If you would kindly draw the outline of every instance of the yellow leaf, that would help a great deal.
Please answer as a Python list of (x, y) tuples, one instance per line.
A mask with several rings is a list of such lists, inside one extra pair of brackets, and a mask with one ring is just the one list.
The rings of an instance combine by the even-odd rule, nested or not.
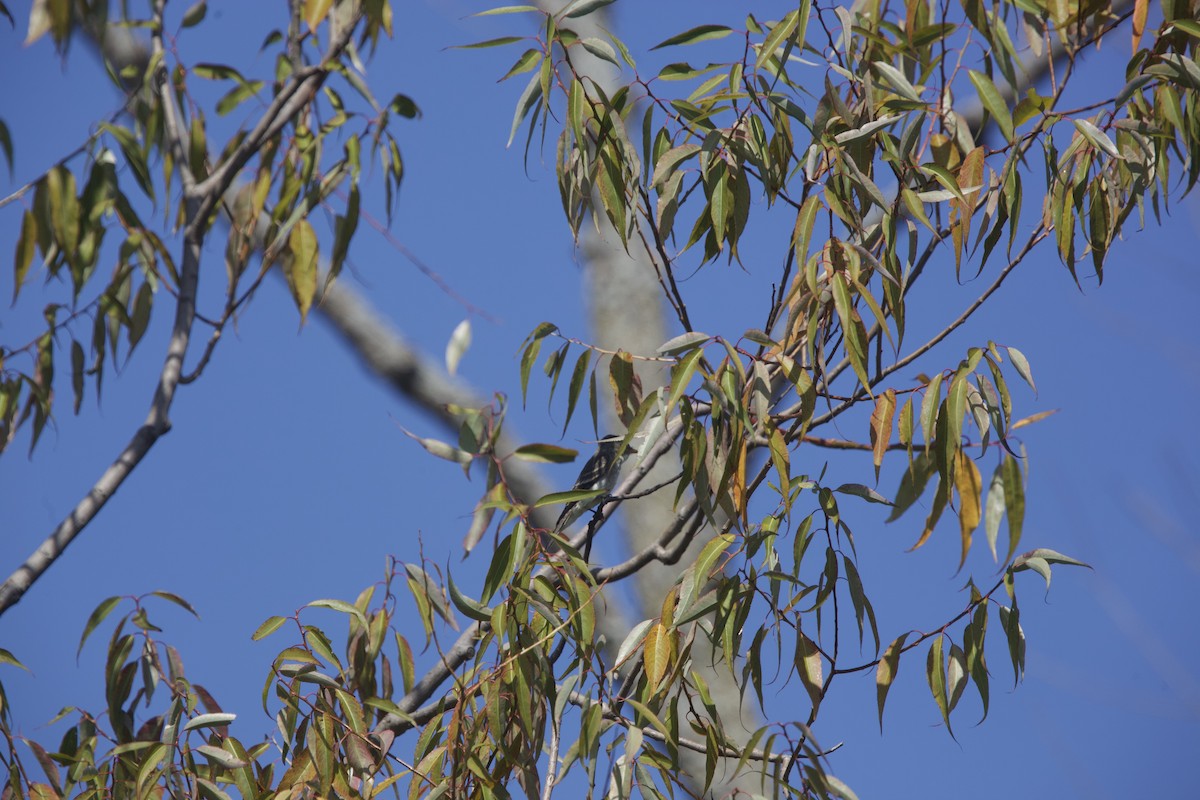
[(983, 179), (984, 151), (982, 145), (973, 150), (964, 157), (956, 175), (957, 184), (963, 195), (963, 200), (955, 199), (951, 201), (951, 212), (952, 240), (954, 247), (956, 266), (956, 275), (960, 267), (963, 249), (969, 241), (972, 215), (978, 200), (981, 196), (980, 190)]
[(284, 259), (284, 273), (303, 320), (307, 317), (317, 288), (318, 266), (318, 247), (315, 233), (310, 223), (306, 220), (301, 220), (292, 229), (289, 235), (291, 258)]
[(959, 495), (959, 512), (962, 546), (960, 561), (960, 569), (970, 548), (973, 532), (978, 526), (981, 519), (982, 497), (982, 484), (980, 472), (972, 459), (961, 448), (956, 452), (954, 473), (955, 487)]
[(1148, 11), (1149, 0), (1135, 0), (1135, 4), (1133, 13), (1132, 36), (1132, 52), (1137, 53), (1140, 40), (1144, 32)]
[(890, 441), (896, 404), (896, 397), (894, 389), (889, 389), (878, 396), (875, 407), (870, 420), (870, 431), (876, 480), (878, 482), (882, 460)]
[(304, 14), (305, 20), (309, 28), (314, 31), (324, 19), (327, 15), (332, 4), (333, 0), (306, 0), (304, 10)]
[(673, 657), (673, 639), (670, 630), (661, 623), (656, 623), (648, 630), (643, 649), (643, 659), (650, 687), (657, 687), (670, 668)]

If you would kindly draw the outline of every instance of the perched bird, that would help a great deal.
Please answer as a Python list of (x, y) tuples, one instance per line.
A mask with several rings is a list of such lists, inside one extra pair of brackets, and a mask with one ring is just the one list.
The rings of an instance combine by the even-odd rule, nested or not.
[(554, 533), (560, 533), (581, 517), (584, 513), (593, 508), (615, 488), (622, 463), (634, 451), (632, 447), (627, 447), (618, 460), (618, 448), (623, 438), (619, 435), (608, 435), (597, 442), (597, 450), (585, 463), (571, 491), (590, 491), (603, 490), (604, 493), (588, 499), (568, 502), (564, 508), (555, 526)]

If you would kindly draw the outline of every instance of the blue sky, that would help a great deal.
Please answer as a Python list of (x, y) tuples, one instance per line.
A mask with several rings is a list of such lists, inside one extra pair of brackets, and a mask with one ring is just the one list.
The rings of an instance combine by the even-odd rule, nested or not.
[[(879, 734), (871, 679), (849, 680), (832, 691), (817, 728), (823, 744), (844, 740), (832, 768), (864, 798), (919, 793), (926, 797), (1069, 797), (1182, 796), (1195, 785), (1189, 765), (1200, 730), (1200, 627), (1187, 621), (1200, 596), (1200, 538), (1185, 521), (1196, 517), (1199, 464), (1186, 429), (1200, 384), (1194, 314), (1200, 205), (1185, 199), (1162, 225), (1129, 232), (1110, 257), (1103, 287), (1088, 279), (1080, 292), (1049, 249), (1038, 252), (927, 365), (955, 364), (966, 347), (991, 339), (1020, 347), (1031, 361), (1040, 393), (1018, 393), (1023, 411), (1062, 410), (1023, 434), (1031, 456), (1029, 504), (1022, 547), (1048, 546), (1093, 564), (1095, 571), (1058, 569), (1048, 596), (1034, 575), (1021, 575), (1022, 620), (1029, 641), (1026, 681), (1014, 691), (1004, 648), (989, 650), (994, 692), (989, 719), (979, 727), (973, 696), (955, 719), (957, 742), (945, 734), (923, 678), (923, 657), (904, 661)], [(74, 660), (79, 635), (90, 610), (106, 596), (167, 589), (195, 603), (201, 620), (155, 605), (151, 616), (180, 650), (190, 675), (240, 716), (234, 732), (252, 742), (270, 730), (258, 698), (271, 658), (283, 642), (251, 643), (249, 636), (261, 620), (321, 597), (352, 598), (383, 575), (386, 554), (414, 561), (418, 550), (471, 579), (486, 561), (461, 562), (459, 545), (479, 489), (450, 464), (432, 460), (399, 429), (442, 435), (359, 367), (318, 318), (298, 333), (296, 312), (281, 283), (269, 281), (200, 381), (181, 390), (172, 415), (174, 427), (60, 562), (0, 622), (0, 645), (16, 653), (35, 674), (4, 672), (21, 733), (52, 744), (63, 726), (44, 727), (62, 705), (101, 708), (104, 631)], [(519, 396), (517, 347), (532, 326), (547, 319), (584, 338), (579, 269), (548, 161), (504, 149), (519, 84), (495, 84), (517, 51), (453, 52), (446, 47), (518, 31), (517, 19), (467, 19), (482, 3), (397, 3), (397, 35), (368, 67), (379, 97), (404, 91), (422, 107), (421, 120), (394, 124), (408, 170), (391, 233), (497, 322), (472, 319), (476, 336), (460, 370), (478, 389)], [(144, 417), (158, 369), (167, 315), (162, 305), (144, 344), (118, 379), (109, 374), (100, 408), (90, 394), (79, 417), (70, 416), (65, 386), (58, 416), (30, 461), (24, 436), (0, 459), (0, 571), (13, 570), (83, 495)], [(89, 126), (120, 102), (84, 46), (61, 62), (46, 41), (22, 48), (23, 33), (0, 26), (0, 74), (0, 113), (13, 131), (17, 174), (0, 178), (0, 194), (31, 179), (86, 138)], [(914, 554), (916, 517), (885, 527), (864, 510), (855, 526), (862, 571), (887, 641), (911, 627), (934, 628), (962, 607), (959, 589), (968, 571), (982, 583), (995, 571), (979, 543), (963, 575), (954, 576), (959, 543), (948, 527)], [(363, 225), (347, 272), (399, 329), (437, 359), (466, 311)], [(752, 326), (757, 288), (773, 274), (770, 261), (760, 271), (711, 266), (684, 284), (700, 329), (738, 331)], [(269, 24), (242, 4), (214, 3), (184, 60), (229, 61), (248, 73), (271, 70), (257, 50)], [(706, 22), (740, 23), (721, 3), (662, 3), (650, 10), (619, 2), (614, 25), (636, 53), (682, 29)], [(0, 334), (7, 343), (32, 336), (49, 297), (34, 280), (16, 306), (0, 312)], [(544, 389), (534, 388), (527, 411), (514, 407), (512, 423), (530, 440), (558, 441), (562, 406), (547, 413)], [(930, 310), (959, 309), (985, 285), (956, 286), (946, 261), (921, 303)], [(1128, 44), (1117, 41), (1086, 66), (1088, 81), (1119, 77)], [(16, 205), (0, 209), (0, 257), (8, 259), (19, 221)], [(213, 243), (204, 277), (210, 300), (219, 289), (221, 245)], [(574, 474), (571, 466), (545, 471), (551, 484), (565, 488)], [(12, 271), (0, 261), (0, 297), (12, 297)], [(580, 417), (563, 443), (592, 438)], [(860, 477), (870, 469), (865, 461), (834, 464)], [(893, 494), (897, 480), (885, 474), (880, 491)], [(616, 546), (601, 542), (599, 557), (617, 555)]]

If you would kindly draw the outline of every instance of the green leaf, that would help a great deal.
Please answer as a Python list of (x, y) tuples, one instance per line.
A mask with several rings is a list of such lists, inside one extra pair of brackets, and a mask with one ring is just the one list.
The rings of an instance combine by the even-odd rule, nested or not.
[(791, 240), (797, 264), (804, 264), (807, 260), (809, 246), (817, 213), (821, 207), (821, 202), (818, 195), (814, 193), (803, 204), (797, 213)]
[(477, 17), (517, 13), (536, 12), (541, 13), (541, 9), (532, 5), (512, 5), (510, 6), (504, 6), (491, 9), (476, 13), (470, 16)]
[(674, 356), (694, 350), (711, 340), (710, 336), (701, 332), (692, 331), (670, 339), (659, 347), (657, 352), (663, 355)]
[(481, 49), (502, 46), (525, 40), (528, 37), (514, 36), (505, 36), (464, 45), (451, 46), (451, 49)]
[(790, 38), (795, 32), (799, 22), (799, 10), (792, 10), (771, 29), (759, 50), (754, 69), (761, 69), (781, 46), (785, 40)]
[(929, 480), (937, 471), (934, 457), (927, 453), (921, 453), (911, 461), (905, 473), (902, 477), (896, 496), (893, 509), (887, 520), (891, 522), (897, 519), (921, 497), (925, 490)]
[(1183, 31), (1193, 38), (1200, 39), (1200, 21), (1183, 18), (1171, 20), (1171, 27)]
[(254, 96), (262, 89), (264, 82), (255, 80), (239, 84), (228, 91), (216, 104), (217, 115), (223, 116), (231, 112), (247, 99)]
[(655, 165), (652, 183), (661, 190), (666, 179), (670, 177), (682, 162), (700, 152), (700, 145), (690, 143), (669, 149), (660, 157)]
[(206, 133), (203, 118), (199, 113), (192, 117), (189, 130), (188, 167), (197, 180), (201, 180), (207, 176), (207, 154)]
[(184, 13), (182, 20), (181, 27), (185, 29), (199, 24), (205, 18), (207, 11), (207, 0), (196, 0)]
[(31, 671), (15, 657), (13, 653), (6, 649), (0, 647), (0, 664), (6, 664), (15, 666), (27, 672)]
[(263, 639), (275, 632), (286, 622), (288, 618), (280, 616), (271, 616), (266, 619), (255, 631), (252, 635), (252, 641), (258, 641)]
[(575, 0), (559, 13), (566, 18), (576, 18), (584, 16), (593, 12), (614, 2), (614, 0)]
[(198, 619), (199, 619), (199, 614), (191, 604), (182, 597), (174, 593), (162, 590), (151, 591), (150, 595), (167, 601), (185, 610)]
[(140, 286), (134, 300), (130, 315), (130, 323), (127, 331), (129, 343), (130, 353), (137, 346), (147, 330), (151, 315), (154, 292), (150, 282), (145, 280)]
[(934, 637), (928, 652), (926, 669), (928, 684), (948, 731), (953, 739), (953, 734), (949, 718), (950, 707), (947, 692), (944, 651), (944, 639), (942, 634), (938, 634)]
[(563, 427), (564, 434), (572, 417), (585, 380), (588, 374), (592, 352), (590, 349), (584, 349), (578, 358), (572, 373), (568, 394), (568, 408)]
[(340, 272), (347, 256), (350, 244), (355, 233), (359, 218), (360, 194), (357, 182), (351, 184), (348, 196), (345, 214), (335, 217), (334, 234), (334, 241), (330, 258), (329, 280), (333, 280)]
[(952, 643), (948, 659), (947, 677), (949, 697), (949, 707), (951, 711), (955, 708), (966, 687), (968, 673), (966, 653), (956, 644)]
[(523, 91), (517, 103), (511, 128), (506, 147), (510, 146), (521, 123), (529, 112), (542, 96), (541, 79), (540, 72), (533, 75)]
[(569, 463), (575, 460), (579, 451), (550, 444), (530, 444), (517, 448), (512, 455), (521, 460), (540, 463)]
[(997, 466), (990, 483), (984, 508), (983, 519), (987, 542), (994, 560), (998, 560), (998, 554), (996, 548), (1000, 521), (1004, 514), (1006, 507), (1003, 472), (1003, 464)]
[(636, 652), (641, 646), (645, 638), (646, 632), (656, 620), (648, 619), (640, 622), (631, 628), (619, 647), (614, 663), (619, 666), (624, 665)]
[(577, 490), (572, 490), (548, 494), (540, 498), (533, 504), (533, 508), (539, 508), (550, 505), (590, 500), (603, 495), (607, 492), (603, 489), (589, 491)]
[(37, 243), (38, 235), (38, 221), (31, 211), (25, 210), (23, 214), (21, 227), (14, 257), (14, 287), (13, 302), (15, 303), (21, 287), (30, 268)]
[(1027, 570), (1033, 570), (1043, 577), (1048, 591), (1051, 583), (1051, 564), (1060, 564), (1078, 566), (1093, 569), (1090, 565), (1046, 548), (1039, 548), (1023, 554), (1013, 562), (1012, 571), (1017, 572)]
[(468, 469), (473, 458), (471, 454), (436, 439), (419, 437), (402, 428), (401, 430), (408, 436), (418, 442), (426, 451), (435, 456), (459, 464), (464, 467), (464, 472)]
[(803, 684), (808, 692), (812, 706), (812, 713), (815, 714), (823, 698), (824, 685), (823, 674), (823, 667), (820, 652), (815, 643), (802, 632), (797, 631), (796, 640), (795, 666)]
[(690, 383), (699, 362), (704, 354), (702, 349), (696, 349), (689, 352), (672, 370), (671, 385), (666, 406), (667, 410), (674, 409)]
[(0, 148), (3, 152), (8, 166), (11, 178), (13, 172), (13, 148), (11, 134), (7, 125), (1, 118), (0, 120)]
[(72, 340), (71, 347), (72, 383), (74, 404), (73, 408), (75, 415), (79, 414), (83, 398), (84, 382), (85, 355), (81, 344), (76, 340)]
[(872, 503), (888, 505), (892, 505), (892, 502), (882, 495), (874, 490), (862, 484), (852, 483), (846, 483), (839, 486), (833, 490), (834, 492), (858, 497)]
[(940, 404), (940, 389), (945, 375), (939, 372), (927, 383), (922, 401), (920, 416), (921, 427), (926, 453), (934, 440)]
[(836, 274), (829, 281), (837, 314), (841, 323), (844, 336), (844, 348), (853, 370), (865, 390), (873, 396), (868, 371), (866, 333), (860, 317), (851, 304), (850, 292), (844, 275)]
[(459, 590), (451, 575), (447, 572), (447, 586), (451, 600), (455, 607), (467, 617), (479, 622), (489, 622), (491, 618), (491, 611), (487, 606), (472, 599)]
[(1005, 632), (1011, 661), (1014, 671), (1014, 686), (1022, 679), (1024, 670), (1026, 645), (1025, 636), (1019, 622), (1019, 611), (1014, 604), (1012, 608), (1003, 605), (999, 605), (999, 616), (1002, 628)]
[(1005, 562), (1011, 559), (1019, 543), (1022, 534), (1025, 509), (1025, 500), (1024, 483), (1019, 464), (1013, 456), (1006, 454), (1000, 468), (1004, 489), (1003, 494), (1009, 529), (1009, 547)]
[(1077, 130), (1095, 147), (1114, 159), (1124, 160), (1113, 141), (1102, 131), (1089, 121), (1081, 119), (1073, 119), (1072, 121)]
[(865, 592), (860, 575), (855, 564), (849, 555), (843, 555), (844, 570), (850, 592), (859, 634), (860, 647), (862, 645), (864, 634), (864, 619), (868, 619), (873, 633), (875, 652), (878, 653), (879, 645), (878, 630), (874, 611), (871, 603)]
[(971, 81), (974, 85), (984, 107), (995, 121), (1006, 141), (1011, 142), (1014, 137), (1014, 127), (1011, 114), (1004, 99), (991, 80), (986, 74), (975, 70), (969, 70), (968, 74)]
[(592, 55), (602, 60), (609, 62), (615, 66), (620, 67), (620, 64), (617, 59), (617, 53), (608, 43), (600, 39), (593, 37), (586, 37), (579, 40), (579, 44)]
[(650, 48), (654, 50), (671, 46), (696, 44), (696, 43), (724, 38), (733, 32), (731, 28), (722, 25), (704, 24), (690, 29), (684, 32), (671, 37)]
[(198, 77), (210, 80), (235, 80), (242, 84), (246, 81), (239, 71), (234, 68), (224, 64), (204, 63), (197, 63), (192, 69), (192, 73)]
[(107, 123), (101, 123), (99, 127), (110, 134), (117, 142), (128, 164), (134, 175), (135, 180), (146, 196), (154, 202), (155, 196), (155, 191), (144, 150), (131, 130)]
[(507, 72), (499, 79), (502, 81), (519, 74), (523, 74), (539, 66), (544, 56), (541, 50), (531, 48), (524, 52)]
[(99, 624), (101, 624), (104, 620), (119, 603), (123, 598), (119, 596), (111, 596), (102, 601), (93, 611), (86, 623), (77, 650), (77, 659), (81, 653), (86, 640)]
[(235, 721), (238, 715), (231, 713), (209, 713), (199, 715), (191, 719), (181, 728), (181, 732), (212, 727), (221, 727), (226, 726)]
[(354, 617), (364, 629), (370, 627), (362, 610), (355, 605), (346, 601), (330, 598), (311, 601), (304, 607), (319, 608), (324, 608), (332, 610)]
[(873, 62), (871, 66), (877, 71), (894, 90), (907, 100), (917, 103), (923, 102), (918, 91), (900, 71), (890, 63), (881, 60)]
[(966, 654), (967, 669), (975, 683), (980, 696), (983, 712), (980, 722), (987, 718), (989, 702), (989, 676), (987, 668), (984, 648), (988, 617), (988, 608), (986, 602), (980, 602), (973, 613), (972, 620), (964, 628), (963, 641)]
[(1013, 365), (1016, 369), (1016, 373), (1028, 384), (1033, 391), (1034, 395), (1037, 395), (1038, 389), (1037, 385), (1033, 383), (1033, 374), (1030, 370), (1030, 363), (1026, 358), (1024, 353), (1017, 349), (1012, 347), (1007, 347), (1009, 359), (1013, 359)]
[(686, 572), (681, 584), (676, 614), (677, 623), (688, 612), (700, 593), (708, 584), (712, 577), (712, 573), (717, 561), (737, 540), (732, 534), (720, 534), (706, 543), (696, 561)]

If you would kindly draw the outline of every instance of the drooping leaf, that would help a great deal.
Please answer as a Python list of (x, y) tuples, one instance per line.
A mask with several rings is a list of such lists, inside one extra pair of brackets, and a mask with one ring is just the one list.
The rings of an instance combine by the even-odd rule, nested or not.
[(1012, 455), (1006, 454), (999, 469), (1004, 489), (1003, 495), (1009, 530), (1009, 546), (1006, 558), (1006, 562), (1013, 557), (1022, 536), (1025, 505), (1024, 479), (1018, 462)]
[(302, 219), (294, 225), (289, 235), (290, 258), (284, 258), (284, 274), (301, 316), (301, 323), (305, 322), (317, 290), (318, 280), (318, 246), (315, 231), (307, 220)]
[(471, 344), (471, 328), (469, 320), (462, 320), (455, 328), (446, 346), (445, 359), (447, 371), (452, 375), (456, 374), (459, 362)]
[(944, 636), (939, 634), (934, 636), (927, 655), (926, 673), (927, 681), (937, 706), (948, 731), (953, 738), (953, 733), (949, 718), (950, 704), (947, 690), (946, 669), (944, 650)]
[(651, 625), (646, 634), (643, 649), (643, 663), (648, 681), (651, 687), (657, 687), (673, 664), (674, 656), (674, 637), (672, 632), (660, 622)]
[(97, 605), (89, 617), (85, 625), (77, 650), (77, 658), (81, 653), (86, 640), (99, 624), (103, 622), (111, 612), (120, 602), (122, 598), (118, 596), (113, 596), (107, 598)]
[(977, 92), (984, 107), (992, 117), (1007, 142), (1012, 142), (1014, 135), (1014, 127), (1012, 117), (1007, 105), (1001, 94), (988, 76), (981, 72), (974, 70), (969, 70), (968, 75)]
[(896, 404), (896, 397), (894, 389), (889, 389), (877, 396), (875, 407), (870, 420), (870, 437), (872, 444), (875, 477), (878, 482), (882, 461), (890, 442)]
[(867, 369), (867, 342), (865, 329), (857, 311), (853, 308), (847, 282), (839, 275), (834, 275), (829, 282), (833, 297), (836, 311), (840, 320), (845, 340), (844, 346), (852, 368), (864, 389), (872, 396), (871, 384)]
[(971, 545), (973, 532), (980, 524), (982, 496), (981, 475), (975, 463), (961, 447), (957, 452), (954, 473), (955, 488), (959, 497), (959, 509), (961, 548), (959, 570), (964, 565)]
[(797, 631), (796, 635), (797, 641), (796, 646), (795, 665), (812, 704), (813, 714), (817, 711), (823, 698), (824, 684), (822, 658), (817, 645), (802, 632)]
[(909, 634), (905, 633), (892, 642), (886, 649), (880, 659), (876, 669), (877, 702), (880, 728), (882, 734), (882, 719), (886, 698), (898, 672), (900, 657), (906, 640)]

